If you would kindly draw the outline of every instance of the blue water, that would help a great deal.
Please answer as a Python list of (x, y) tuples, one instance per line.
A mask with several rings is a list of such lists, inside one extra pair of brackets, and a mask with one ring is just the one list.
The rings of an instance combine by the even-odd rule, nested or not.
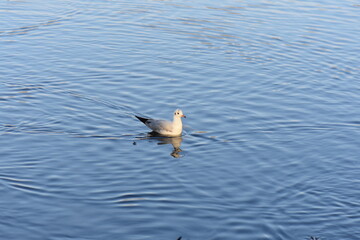
[[(0, 2), (0, 238), (13, 240), (66, 239), (176, 240), (181, 236), (182, 240), (267, 239), (301, 239), (351, 240), (360, 239), (360, 67), (360, 3), (354, 0), (300, 1), (281, 0), (277, 1), (196, 1), (168, 0), (102, 1), (98, 0), (20, 1)], [(185, 113), (183, 137), (168, 139), (147, 137), (148, 129), (132, 115), (171, 119), (173, 111), (179, 106)]]

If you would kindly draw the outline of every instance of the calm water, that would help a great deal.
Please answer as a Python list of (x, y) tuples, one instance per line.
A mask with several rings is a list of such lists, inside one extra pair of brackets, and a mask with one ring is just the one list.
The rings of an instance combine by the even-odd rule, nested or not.
[[(89, 0), (21, 1), (10, 0), (0, 2), (0, 238), (13, 240), (64, 239), (175, 240), (181, 236), (183, 240), (266, 239), (302, 240), (311, 236), (327, 240), (360, 240), (360, 17), (360, 2), (356, 0), (254, 1), (227, 0), (223, 1), (144, 0), (112, 1)], [(176, 107), (181, 107), (187, 116), (183, 137), (173, 139), (147, 138), (148, 129), (132, 115), (170, 119)]]

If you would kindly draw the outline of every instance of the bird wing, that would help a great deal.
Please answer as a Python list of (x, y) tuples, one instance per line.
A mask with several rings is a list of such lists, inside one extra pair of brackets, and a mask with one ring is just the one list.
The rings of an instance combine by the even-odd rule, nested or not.
[(154, 131), (160, 133), (163, 131), (167, 131), (171, 132), (173, 129), (172, 124), (173, 123), (165, 120), (161, 120), (149, 119), (145, 122), (146, 127), (147, 126)]

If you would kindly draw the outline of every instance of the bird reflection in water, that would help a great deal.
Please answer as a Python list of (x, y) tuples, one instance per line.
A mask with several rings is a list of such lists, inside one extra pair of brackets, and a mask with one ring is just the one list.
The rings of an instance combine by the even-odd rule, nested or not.
[(175, 158), (179, 158), (181, 157), (180, 152), (182, 152), (182, 150), (180, 148), (182, 140), (182, 137), (164, 137), (160, 138), (155, 138), (159, 141), (158, 145), (168, 144), (172, 144), (173, 148), (173, 150), (171, 154), (169, 154)]
[(182, 142), (182, 138), (181, 136), (177, 137), (165, 137), (158, 134), (154, 132), (149, 132), (146, 137), (140, 138), (141, 139), (147, 139), (151, 140), (153, 139), (158, 141), (158, 143), (156, 144), (160, 145), (171, 144), (173, 147), (173, 149), (170, 155), (175, 158), (179, 158), (183, 156), (180, 154), (182, 151), (180, 147)]

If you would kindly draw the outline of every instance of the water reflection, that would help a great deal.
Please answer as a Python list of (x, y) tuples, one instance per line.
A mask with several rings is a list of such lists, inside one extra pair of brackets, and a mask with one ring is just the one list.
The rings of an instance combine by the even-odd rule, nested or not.
[(168, 144), (172, 144), (173, 148), (173, 150), (170, 155), (174, 157), (174, 158), (178, 158), (181, 157), (180, 152), (182, 152), (181, 148), (180, 148), (182, 140), (182, 137), (164, 137), (160, 138), (157, 138), (158, 142), (159, 141), (158, 145)]
[(181, 136), (177, 137), (165, 137), (161, 136), (156, 133), (152, 132), (149, 132), (146, 137), (141, 138), (139, 139), (145, 140), (143, 139), (156, 140), (159, 142), (156, 144), (160, 145), (171, 144), (173, 147), (173, 149), (170, 155), (175, 158), (179, 158), (183, 155), (180, 154), (182, 151), (180, 147), (182, 142), (182, 138)]

